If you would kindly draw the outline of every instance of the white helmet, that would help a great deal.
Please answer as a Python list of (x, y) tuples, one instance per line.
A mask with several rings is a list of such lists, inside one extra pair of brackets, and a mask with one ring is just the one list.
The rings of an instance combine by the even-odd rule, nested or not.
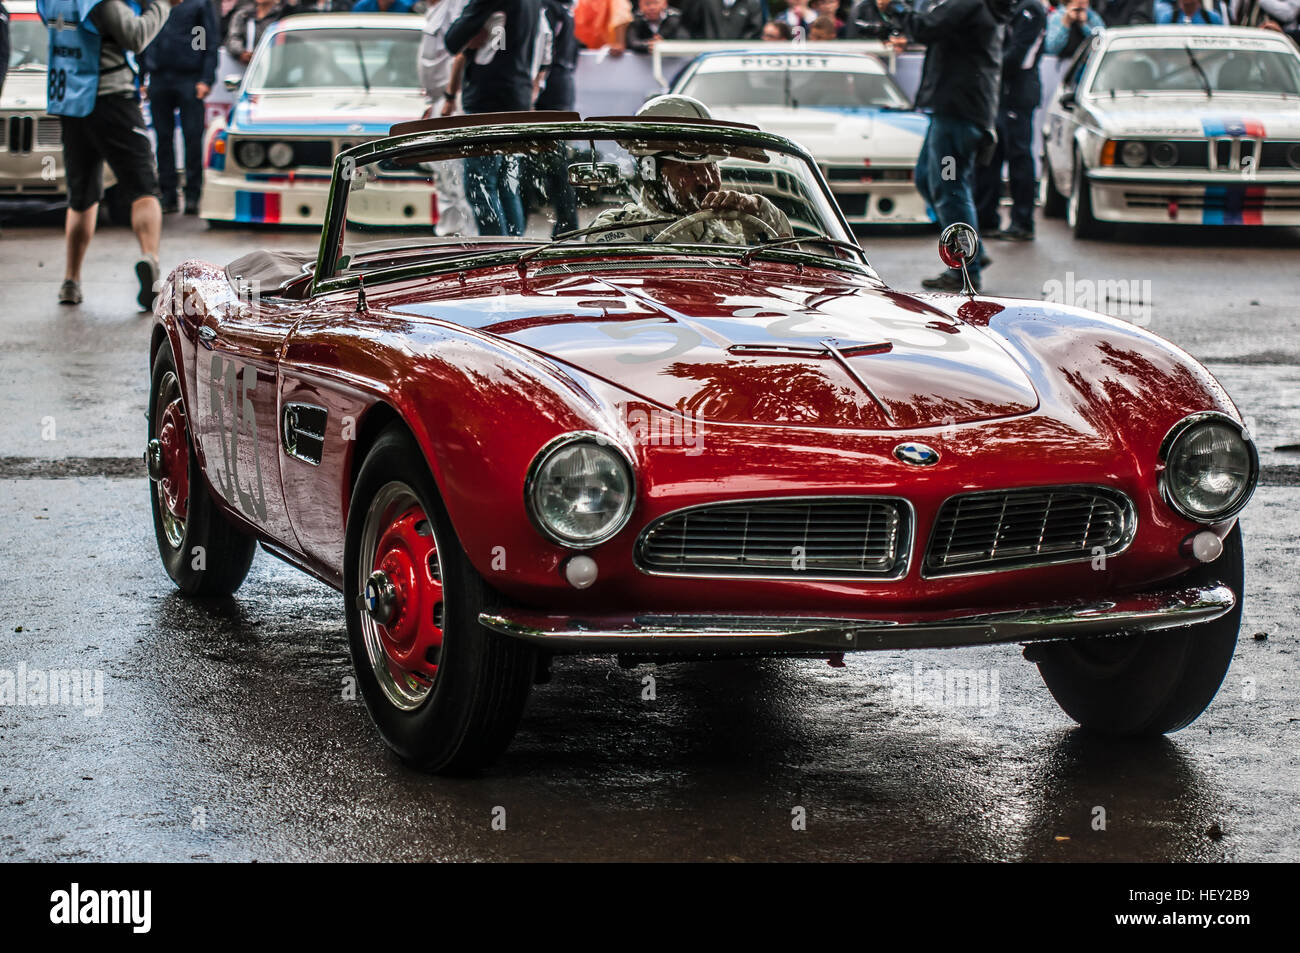
[(668, 119), (679, 118), (713, 120), (709, 110), (703, 103), (693, 97), (677, 94), (667, 94), (654, 97), (643, 104), (635, 115), (639, 117), (648, 116)]

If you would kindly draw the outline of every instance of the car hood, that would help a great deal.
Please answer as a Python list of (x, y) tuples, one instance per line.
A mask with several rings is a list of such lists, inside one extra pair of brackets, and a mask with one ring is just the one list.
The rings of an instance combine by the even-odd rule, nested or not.
[(1026, 414), (1038, 407), (1038, 395), (1018, 361), (986, 332), (906, 295), (880, 288), (831, 280), (766, 282), (744, 269), (701, 269), (664, 276), (583, 275), (541, 280), (550, 271), (591, 267), (575, 263), (542, 268), (527, 290), (499, 285), (467, 298), (412, 303), (392, 310), (451, 321), (509, 340), (593, 374), (655, 404), (713, 422), (885, 430), (933, 427)]
[(335, 91), (329, 96), (320, 95), (320, 91), (299, 93), (247, 94), (235, 104), (230, 131), (237, 133), (275, 135), (386, 136), (392, 124), (419, 118), (427, 105), (420, 91), (384, 89), (367, 93), (363, 90)]
[(0, 98), (0, 108), (7, 110), (24, 110), (36, 113), (44, 113), (46, 105), (47, 85), (47, 71), (42, 68), (9, 72), (3, 86), (3, 94)]
[(892, 160), (915, 161), (930, 121), (923, 113), (870, 108), (801, 106), (797, 108), (777, 107), (753, 107), (711, 110), (717, 119), (755, 124), (765, 131), (783, 135), (800, 143), (819, 161), (840, 160), (861, 164), (865, 152), (874, 163)]
[(1279, 97), (1214, 95), (1210, 100), (1199, 92), (1186, 95), (1121, 96), (1114, 100), (1104, 97), (1091, 99), (1090, 107), (1105, 134), (1112, 135), (1217, 136), (1246, 134), (1258, 137), (1277, 138), (1300, 138), (1300, 113), (1294, 101)]

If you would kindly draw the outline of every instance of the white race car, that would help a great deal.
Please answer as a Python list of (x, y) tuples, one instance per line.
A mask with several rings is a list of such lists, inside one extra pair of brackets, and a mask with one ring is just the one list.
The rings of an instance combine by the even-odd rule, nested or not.
[(66, 193), (60, 119), (46, 114), (47, 72), (49, 32), (37, 14), (35, 0), (19, 0), (5, 4), (10, 12), (10, 59), (0, 104), (0, 200), (9, 203), (23, 202), (41, 204), (61, 200)]
[(914, 186), (914, 171), (929, 119), (914, 109), (879, 59), (867, 54), (795, 49), (770, 52), (762, 49), (703, 53), (683, 69), (668, 91), (692, 96), (707, 105), (716, 119), (757, 124), (761, 129), (792, 138), (813, 154), (849, 224), (918, 224), (936, 221)]
[(1113, 28), (1081, 48), (1063, 75), (1044, 122), (1043, 210), (1047, 216), (1066, 216), (1077, 237), (1096, 237), (1106, 231), (1108, 223), (1300, 226), (1300, 51), (1285, 35), (1260, 29), (1213, 26), (1163, 26)]
[[(392, 124), (421, 118), (427, 103), (418, 83), (417, 64), (423, 17), (392, 13), (303, 15), (288, 18), (267, 29), (242, 80), (230, 76), (226, 85), (239, 89), (228, 122), (214, 123), (205, 137), (205, 180), (200, 205), (200, 216), (210, 221), (320, 225), (323, 221), (334, 159), (341, 150), (387, 135)], [(355, 224), (371, 226), (431, 225), (437, 221), (437, 208), (427, 184), (417, 170), (394, 170), (382, 174), (353, 212)]]

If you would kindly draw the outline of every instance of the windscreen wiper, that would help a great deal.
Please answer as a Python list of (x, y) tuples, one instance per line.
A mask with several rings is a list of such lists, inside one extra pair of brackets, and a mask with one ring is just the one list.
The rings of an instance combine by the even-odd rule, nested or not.
[(364, 56), (359, 39), (354, 37), (353, 40), (355, 48), (357, 51), (363, 85), (368, 96), (371, 92), (371, 88), (364, 60)]
[(1189, 45), (1185, 45), (1185, 50), (1193, 68), (1195, 69), (1202, 83), (1204, 91), (1208, 98), (1212, 98), (1212, 88), (1207, 75)]
[(556, 246), (562, 245), (575, 239), (598, 233), (659, 225), (666, 225), (678, 221), (678, 216), (662, 216), (662, 217), (640, 220), (632, 222), (622, 222), (591, 226), (563, 233), (552, 240), (521, 253), (515, 264), (521, 276), (525, 275), (527, 262), (541, 253)]
[(820, 244), (835, 248), (839, 248), (853, 252), (866, 264), (867, 260), (864, 252), (859, 245), (822, 235), (817, 236), (794, 236), (766, 241), (751, 247), (741, 256), (741, 265), (748, 265), (752, 258), (760, 253), (770, 249), (807, 242)]

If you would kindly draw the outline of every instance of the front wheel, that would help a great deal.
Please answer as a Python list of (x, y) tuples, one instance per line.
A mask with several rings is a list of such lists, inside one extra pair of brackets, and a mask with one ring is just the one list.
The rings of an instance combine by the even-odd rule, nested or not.
[(1065, 217), (1067, 209), (1067, 201), (1065, 196), (1057, 189), (1052, 168), (1045, 152), (1042, 157), (1042, 166), (1040, 184), (1040, 202), (1044, 218), (1050, 218), (1059, 219)]
[(1241, 530), (1239, 523), (1225, 540), (1221, 557), (1187, 577), (1189, 586), (1218, 582), (1231, 588), (1237, 598), (1234, 608), (1222, 617), (1180, 629), (1132, 635), (1071, 640), (1044, 644), (1037, 658), (1041, 676), (1061, 708), (1083, 727), (1105, 735), (1128, 737), (1154, 736), (1177, 731), (1194, 721), (1214, 698), (1230, 665), (1242, 617), (1244, 576)]
[(362, 697), (384, 741), (403, 759), (424, 770), (441, 773), (467, 773), (486, 767), (508, 747), (522, 713), (537, 665), (533, 647), (489, 631), (478, 623), (479, 614), (492, 602), (492, 593), (465, 555), (418, 446), (400, 426), (386, 429), (368, 454), (359, 473), (348, 515), (345, 558), (345, 605), (351, 653)]
[(1067, 221), (1077, 239), (1091, 239), (1104, 237), (1107, 230), (1105, 224), (1096, 219), (1093, 211), (1092, 194), (1086, 171), (1080, 158), (1076, 157), (1072, 183), (1072, 192), (1069, 198), (1067, 212)]

